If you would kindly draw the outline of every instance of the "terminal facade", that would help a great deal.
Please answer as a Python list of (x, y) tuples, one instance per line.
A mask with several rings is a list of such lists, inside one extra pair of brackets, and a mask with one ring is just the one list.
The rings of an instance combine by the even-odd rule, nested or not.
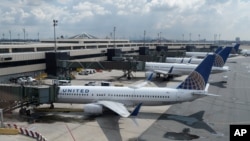
[[(99, 39), (95, 37), (88, 34), (80, 34), (70, 38), (58, 39), (56, 41), (56, 45), (54, 40), (50, 39), (44, 40), (40, 40), (40, 42), (32, 43), (18, 43), (0, 44), (0, 82), (4, 83), (8, 82), (11, 77), (16, 77), (26, 75), (36, 76), (47, 71), (51, 70), (55, 68), (56, 59), (64, 60), (79, 61), (111, 61), (110, 54), (116, 56), (121, 54), (132, 55), (140, 55), (139, 47), (146, 47), (150, 50), (156, 50), (156, 46), (161, 46), (170, 48), (174, 48), (178, 49), (185, 46), (190, 45), (192, 43), (176, 43), (152, 42), (131, 42), (125, 39)], [(199, 43), (195, 44), (193, 42), (192, 45), (204, 48), (204, 47), (208, 47), (212, 44), (208, 43)]]

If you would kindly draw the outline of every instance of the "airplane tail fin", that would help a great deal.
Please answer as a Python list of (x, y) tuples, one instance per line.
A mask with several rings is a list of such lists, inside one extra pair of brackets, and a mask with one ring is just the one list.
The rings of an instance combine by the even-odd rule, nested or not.
[(208, 55), (196, 68), (193, 72), (191, 72), (188, 76), (177, 88), (178, 89), (182, 89), (199, 90), (204, 90), (208, 81), (209, 76), (211, 72), (212, 67), (215, 57), (215, 55)]
[(231, 52), (233, 54), (237, 54), (239, 49), (240, 45), (239, 43), (236, 43), (233, 48)]
[(213, 66), (219, 67), (223, 67), (224, 65), (225, 64), (230, 52), (231, 52), (232, 48), (233, 47), (226, 47), (218, 53), (216, 54), (215, 59)]
[(222, 46), (221, 46), (217, 48), (214, 53), (218, 54), (223, 48)]

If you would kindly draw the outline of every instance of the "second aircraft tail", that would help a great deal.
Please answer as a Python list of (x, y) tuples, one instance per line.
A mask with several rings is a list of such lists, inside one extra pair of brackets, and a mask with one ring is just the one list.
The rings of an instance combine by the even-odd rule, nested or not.
[(215, 58), (215, 55), (208, 55), (196, 68), (193, 72), (191, 72), (188, 76), (177, 88), (178, 89), (182, 89), (199, 90), (204, 90), (208, 81), (209, 76), (211, 72), (212, 66), (214, 62)]

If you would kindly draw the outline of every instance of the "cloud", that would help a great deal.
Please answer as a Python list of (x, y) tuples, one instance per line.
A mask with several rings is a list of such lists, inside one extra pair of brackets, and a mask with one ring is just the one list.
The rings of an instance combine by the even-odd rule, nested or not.
[(73, 10), (78, 12), (87, 13), (93, 13), (93, 15), (95, 14), (99, 15), (103, 15), (110, 14), (110, 11), (107, 10), (103, 7), (97, 4), (96, 4), (89, 2), (80, 2), (80, 3), (74, 6), (73, 5)]
[(52, 1), (48, 0), (39, 0), (35, 1), (27, 0), (13, 0), (11, 1), (3, 1), (0, 7), (0, 16), (1, 14), (0, 24), (1, 32), (8, 32), (9, 29), (18, 31), (24, 27), (35, 36), (39, 31), (41, 37), (53, 37), (52, 27), (52, 20), (55, 19), (59, 20), (58, 27), (58, 34), (65, 34), (70, 35), (79, 34), (79, 32), (89, 32), (98, 36), (105, 36), (112, 32), (113, 27), (117, 26), (117, 36), (126, 37), (141, 35), (145, 29), (148, 36), (156, 37), (157, 33), (162, 32), (163, 35), (171, 39), (181, 38), (181, 34), (186, 34), (186, 38), (189, 33), (193, 35), (201, 34), (203, 38), (212, 39), (214, 34), (221, 34), (223, 39), (234, 39), (236, 35), (246, 39), (250, 37), (247, 31), (250, 20), (249, 13), (250, 2), (246, 0), (223, 0), (219, 1), (215, 0), (138, 0), (93, 0), (89, 1), (73, 0), (56, 0)]

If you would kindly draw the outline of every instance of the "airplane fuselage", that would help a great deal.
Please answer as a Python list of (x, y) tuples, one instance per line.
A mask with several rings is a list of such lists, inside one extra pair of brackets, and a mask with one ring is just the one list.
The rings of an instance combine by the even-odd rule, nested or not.
[(202, 57), (203, 58), (207, 56), (207, 55), (211, 55), (215, 53), (211, 52), (186, 52), (186, 56), (189, 57)]
[(198, 95), (194, 95), (194, 93), (202, 93), (205, 91), (201, 90), (187, 90), (181, 89), (163, 88), (159, 88), (145, 87), (134, 89), (135, 88), (125, 87), (112, 87), (114, 86), (109, 87), (99, 86), (60, 86), (59, 89), (58, 93), (57, 102), (62, 103), (83, 103), (81, 104), (93, 103), (104, 100), (107, 101), (113, 101), (121, 103), (127, 106), (133, 106), (138, 104), (141, 103), (145, 106), (149, 106), (166, 105), (185, 102), (188, 101), (192, 101), (200, 97), (202, 97), (202, 95), (196, 96)]
[[(212, 52), (186, 52), (186, 56), (189, 57), (193, 57), (204, 58), (208, 55), (211, 55), (215, 53)], [(228, 57), (234, 57), (238, 55), (239, 54), (234, 54), (230, 53)]]
[[(179, 75), (187, 75), (194, 70), (197, 66), (197, 64), (186, 64), (170, 63), (160, 63), (150, 62), (146, 62), (145, 69), (148, 71), (153, 71), (157, 72), (157, 70), (159, 71), (163, 71), (168, 72), (172, 67), (172, 71), (168, 74)], [(228, 71), (230, 69), (226, 66), (222, 67), (214, 67), (213, 65), (211, 73), (219, 73)]]
[(193, 64), (197, 64), (202, 63), (200, 62), (204, 59), (194, 58), (190, 58), (186, 57), (182, 58), (174, 57), (167, 57), (166, 59), (166, 63), (184, 63), (184, 64), (188, 63)]

